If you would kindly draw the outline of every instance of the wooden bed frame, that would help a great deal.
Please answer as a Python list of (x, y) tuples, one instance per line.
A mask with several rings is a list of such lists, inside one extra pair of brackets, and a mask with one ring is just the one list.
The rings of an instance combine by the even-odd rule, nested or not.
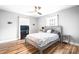
[(39, 49), (41, 55), (42, 53), (43, 55), (43, 50), (47, 48), (58, 41), (62, 42), (62, 27), (60, 26), (47, 26), (46, 25), (45, 30), (52, 29), (56, 30), (56, 31), (60, 32), (61, 36), (60, 38), (54, 41), (53, 41), (42, 47), (41, 47), (34, 42), (35, 41), (25, 39), (25, 43), (27, 46), (28, 43)]

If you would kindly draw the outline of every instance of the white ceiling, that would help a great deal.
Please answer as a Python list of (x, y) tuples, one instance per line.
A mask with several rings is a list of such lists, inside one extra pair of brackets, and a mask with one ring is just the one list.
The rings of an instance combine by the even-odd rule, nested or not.
[[(25, 5), (4, 5), (0, 6), (0, 10), (1, 9), (9, 11), (18, 13), (26, 15), (33, 16), (37, 17), (49, 14), (66, 8), (72, 7), (72, 5), (53, 5), (51, 0), (28, 0)], [(35, 13), (31, 13), (29, 12), (34, 11), (34, 6), (41, 6), (42, 8), (41, 7), (40, 11), (42, 14), (43, 15), (39, 15)], [(15, 1), (15, 3), (16, 3), (16, 2)]]
[[(60, 10), (63, 9), (67, 8), (72, 7), (73, 4), (72, 3), (71, 4), (72, 0), (71, 1), (67, 0), (66, 1), (62, 0), (5, 0), (7, 1), (3, 0), (2, 1), (0, 0), (0, 5), (1, 5), (3, 6), (0, 6), (0, 10), (1, 9), (14, 12), (26, 15), (32, 16), (39, 17), (40, 15), (33, 13), (29, 13), (29, 12), (34, 10), (34, 8), (33, 10), (34, 6), (41, 6), (42, 7), (40, 11), (42, 14), (41, 16), (55, 12)], [(73, 1), (76, 3), (79, 3), (77, 2)]]

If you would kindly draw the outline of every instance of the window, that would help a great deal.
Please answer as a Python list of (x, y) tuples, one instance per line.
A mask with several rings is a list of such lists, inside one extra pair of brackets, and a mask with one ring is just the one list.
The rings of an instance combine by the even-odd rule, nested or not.
[(52, 16), (46, 19), (46, 26), (58, 26), (58, 15), (54, 16)]

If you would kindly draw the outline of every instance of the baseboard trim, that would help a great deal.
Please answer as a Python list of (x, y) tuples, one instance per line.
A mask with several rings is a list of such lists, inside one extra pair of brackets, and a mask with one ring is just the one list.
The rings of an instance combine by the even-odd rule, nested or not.
[[(74, 45), (79, 46), (79, 43), (74, 42), (70, 42), (70, 44)], [(67, 44), (67, 41), (63, 41), (66, 42)]]
[(73, 45), (79, 46), (79, 43), (71, 42), (69, 43)]
[(17, 39), (8, 39), (10, 40), (0, 41), (0, 43), (4, 43), (16, 40), (19, 40)]

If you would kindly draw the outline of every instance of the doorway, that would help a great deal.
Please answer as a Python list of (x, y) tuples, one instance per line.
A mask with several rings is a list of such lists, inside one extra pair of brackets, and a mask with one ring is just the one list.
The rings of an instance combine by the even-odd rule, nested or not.
[(29, 18), (25, 17), (18, 17), (18, 38), (21, 39), (25, 39), (25, 38), (29, 33)]
[(25, 39), (25, 38), (29, 33), (29, 26), (27, 25), (20, 25), (20, 39)]

